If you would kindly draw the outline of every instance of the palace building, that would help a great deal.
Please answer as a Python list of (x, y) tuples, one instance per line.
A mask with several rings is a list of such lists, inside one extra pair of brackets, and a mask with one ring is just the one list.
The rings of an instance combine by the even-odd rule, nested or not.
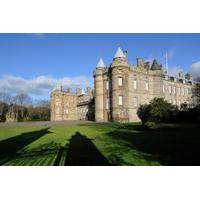
[(72, 92), (69, 90), (63, 92), (62, 88), (54, 90), (51, 94), (51, 120), (94, 120), (98, 122), (118, 121), (125, 122), (139, 121), (137, 114), (138, 107), (142, 104), (148, 104), (154, 97), (161, 97), (173, 104), (179, 106), (183, 103), (191, 103), (192, 89), (194, 82), (192, 76), (188, 73), (184, 75), (181, 72), (175, 77), (170, 76), (165, 72), (163, 67), (154, 59), (152, 63), (148, 61), (145, 62), (142, 58), (138, 58), (135, 65), (129, 64), (127, 57), (127, 53), (118, 48), (116, 53), (110, 66), (106, 66), (102, 58), (100, 59), (93, 74), (94, 80), (94, 90), (89, 89), (88, 87), (84, 95), (79, 88), (76, 92)]

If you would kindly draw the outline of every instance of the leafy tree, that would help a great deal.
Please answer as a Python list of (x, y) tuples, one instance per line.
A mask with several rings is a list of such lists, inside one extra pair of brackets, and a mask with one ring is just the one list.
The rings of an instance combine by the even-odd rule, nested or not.
[(148, 121), (149, 117), (149, 112), (150, 106), (146, 104), (142, 105), (138, 108), (137, 113), (138, 116), (141, 120), (143, 125)]
[(165, 121), (165, 120), (169, 119), (169, 118), (175, 110), (175, 107), (170, 103), (169, 103), (162, 98), (155, 98), (150, 102), (149, 106), (150, 106), (149, 118), (150, 116), (150, 121), (157, 122)]
[(147, 122), (153, 122), (158, 123), (169, 119), (173, 114), (174, 111), (175, 113), (175, 106), (174, 106), (166, 101), (162, 98), (154, 98), (151, 102), (150, 100), (150, 104), (141, 105), (138, 110), (137, 112), (138, 116), (141, 120), (143, 125)]
[(196, 83), (193, 88), (192, 91), (193, 95), (192, 96), (194, 104), (194, 106), (200, 106), (200, 83)]

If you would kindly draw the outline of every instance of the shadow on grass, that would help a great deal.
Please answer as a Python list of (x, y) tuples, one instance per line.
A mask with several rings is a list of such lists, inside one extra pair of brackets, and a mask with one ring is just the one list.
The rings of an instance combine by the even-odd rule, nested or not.
[(109, 136), (120, 141), (125, 141), (129, 143), (131, 148), (135, 149), (141, 152), (146, 153), (152, 155), (148, 158), (147, 156), (146, 160), (151, 159), (158, 162), (163, 165), (172, 165), (185, 166), (200, 165), (200, 159), (199, 155), (200, 151), (199, 149), (200, 145), (200, 141), (199, 126), (195, 126), (180, 125), (169, 127), (164, 127), (154, 131), (142, 130), (140, 126), (129, 125), (126, 129), (122, 129), (109, 132), (106, 134)]
[(23, 133), (17, 136), (13, 137), (0, 141), (0, 165), (1, 165), (18, 156), (18, 152), (28, 145), (29, 144), (43, 136), (49, 133), (51, 133), (49, 130), (49, 128), (45, 128), (37, 131)]
[(69, 141), (70, 141), (66, 156), (65, 163), (65, 165), (70, 166), (68, 165), (75, 166), (108, 166), (110, 165), (108, 161), (101, 153), (93, 143), (90, 139), (83, 135), (78, 132), (76, 132), (75, 135), (73, 135)]

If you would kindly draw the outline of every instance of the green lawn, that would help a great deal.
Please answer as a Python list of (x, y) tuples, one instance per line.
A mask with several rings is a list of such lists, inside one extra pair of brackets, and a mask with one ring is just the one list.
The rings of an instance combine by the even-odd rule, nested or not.
[(200, 165), (199, 153), (200, 143), (200, 132), (199, 134), (200, 125), (194, 124), (170, 125), (171, 124), (162, 125), (158, 130), (152, 131), (147, 131), (142, 129), (141, 125), (134, 123), (123, 124), (117, 123), (109, 123), (95, 124), (69, 125), (52, 125), (48, 127), (43, 126), (39, 127), (34, 126), (8, 127), (0, 126), (0, 165), (26, 165), (30, 166), (63, 165), (145, 165)]

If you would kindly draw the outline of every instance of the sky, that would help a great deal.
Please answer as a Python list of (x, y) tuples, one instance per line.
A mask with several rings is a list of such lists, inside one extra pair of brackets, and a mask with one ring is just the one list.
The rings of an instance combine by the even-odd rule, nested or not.
[(35, 33), (33, 34), (0, 34), (0, 92), (7, 92), (12, 94), (23, 93), (27, 93), (32, 97), (36, 99), (48, 99), (50, 93), (57, 84), (62, 84), (65, 88), (70, 87), (74, 88), (79, 87), (83, 88), (93, 85), (93, 72), (98, 62), (99, 58), (103, 58), (104, 62), (109, 66), (113, 58), (116, 51), (119, 46), (124, 50), (128, 51), (128, 59), (131, 64), (135, 64), (137, 57), (152, 61), (155, 57), (161, 64), (165, 65), (164, 54), (168, 54), (169, 73), (174, 76), (181, 70), (185, 73), (189, 71), (196, 77), (200, 77), (200, 34), (49, 34)]

